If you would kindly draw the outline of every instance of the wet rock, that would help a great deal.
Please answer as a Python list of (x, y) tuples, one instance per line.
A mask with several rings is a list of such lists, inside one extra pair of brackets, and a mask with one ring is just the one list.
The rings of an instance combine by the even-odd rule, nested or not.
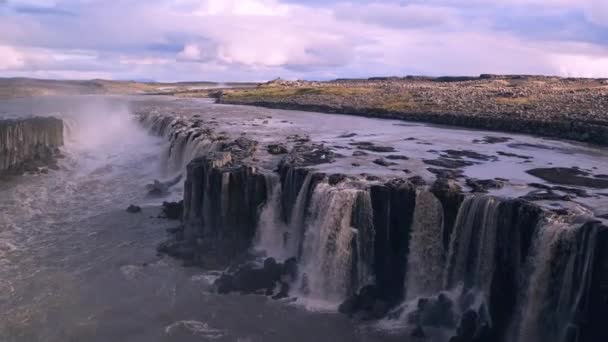
[(347, 179), (347, 176), (344, 174), (333, 174), (328, 177), (328, 183), (333, 186), (338, 184), (342, 182)]
[(410, 159), (406, 156), (400, 155), (389, 155), (384, 158), (391, 160), (408, 160)]
[(474, 143), (477, 143), (494, 144), (507, 142), (513, 139), (512, 138), (506, 137), (504, 137), (486, 136), (482, 138), (484, 139), (478, 140), (473, 140)]
[(475, 336), (476, 332), (478, 328), (478, 315), (476, 311), (472, 310), (467, 310), (463, 315), (460, 322), (459, 326), (457, 330), (457, 336), (456, 334), (457, 341), (472, 341)]
[(359, 167), (362, 165), (359, 163), (351, 163), (351, 166), (355, 167)]
[(355, 133), (346, 133), (341, 135), (337, 138), (352, 138), (358, 135)]
[(183, 210), (183, 199), (182, 201), (176, 202), (163, 202), (163, 206), (162, 204), (163, 209), (163, 213), (166, 218), (172, 220), (178, 220), (182, 218)]
[(456, 322), (455, 319), (454, 304), (445, 294), (441, 293), (435, 298), (428, 299), (425, 301), (418, 302), (419, 318), (419, 325), (448, 328), (453, 328)]
[(573, 198), (569, 195), (562, 195), (558, 194), (551, 190), (536, 190), (532, 191), (526, 195), (519, 198), (521, 198), (530, 201), (569, 201)]
[(138, 213), (142, 211), (141, 207), (135, 205), (131, 205), (125, 210), (129, 213)]
[(485, 155), (474, 151), (468, 150), (442, 150), (442, 156), (446, 158), (460, 159), (464, 157), (471, 159), (485, 161), (494, 161), (498, 159), (494, 156)]
[(408, 180), (409, 182), (416, 186), (424, 186), (426, 185), (426, 181), (420, 176), (411, 176), (413, 177), (409, 177)]
[(194, 259), (196, 250), (194, 246), (186, 241), (170, 240), (160, 244), (157, 248), (158, 253), (166, 254), (173, 257), (184, 260), (190, 260)]
[(378, 146), (371, 142), (354, 142), (349, 144), (355, 146), (360, 149), (369, 151), (373, 152), (384, 153), (394, 152), (396, 151), (393, 147), (387, 146)]
[(248, 138), (244, 137), (239, 137), (231, 142), (223, 145), (222, 151), (226, 152), (230, 152), (233, 158), (237, 160), (241, 160), (252, 156), (256, 149), (258, 144), (258, 142)]
[(48, 167), (52, 169), (57, 168), (56, 161), (60, 154), (59, 149), (63, 144), (63, 122), (59, 119), (48, 117), (34, 117), (34, 118), (11, 120), (0, 120), (0, 174), (21, 174), (25, 172), (43, 172), (44, 168)]
[(483, 180), (471, 178), (466, 178), (466, 184), (472, 188), (472, 192), (479, 193), (486, 193), (490, 189), (500, 189), (504, 186), (504, 182), (494, 179), (489, 179)]
[(411, 331), (410, 336), (417, 339), (424, 339), (426, 336), (422, 326), (418, 325)]
[(476, 163), (468, 161), (455, 159), (450, 159), (442, 157), (441, 158), (435, 159), (429, 160), (431, 159), (424, 159), (423, 162), (429, 165), (436, 166), (449, 169), (455, 169), (475, 165)]
[(378, 165), (388, 167), (396, 165), (399, 165), (396, 163), (390, 162), (385, 159), (381, 158), (373, 160), (373, 163)]
[(321, 164), (331, 163), (335, 161), (335, 159), (342, 156), (336, 153), (330, 148), (323, 145), (300, 145), (302, 146), (297, 146), (284, 157), (279, 166), (281, 168), (288, 166), (294, 167), (311, 166)]
[(575, 168), (569, 168), (556, 167), (552, 168), (538, 168), (525, 171), (529, 174), (542, 179), (548, 182), (556, 184), (565, 185), (580, 186), (594, 188), (604, 189), (608, 188), (608, 179), (604, 179), (589, 177), (589, 173)]
[(363, 156), (367, 156), (370, 154), (366, 152), (358, 150), (357, 150), (352, 153), (352, 156), (356, 157)]
[(267, 147), (268, 154), (269, 153), (273, 155), (287, 154), (289, 152), (287, 148), (284, 144), (269, 144)]
[(464, 174), (462, 170), (439, 169), (437, 169), (439, 168), (427, 168), (428, 171), (434, 174), (439, 178), (447, 178), (454, 179), (464, 177)]
[(343, 314), (347, 315), (351, 317), (356, 315), (361, 319), (365, 320), (370, 319), (378, 319), (383, 317), (388, 313), (389, 305), (381, 299), (379, 288), (374, 285), (369, 285), (364, 287), (357, 293), (349, 297), (338, 307), (338, 311)]
[[(290, 288), (289, 285), (295, 278), (295, 274), (298, 270), (294, 264), (295, 259), (289, 259), (283, 264), (278, 263), (274, 258), (266, 258), (261, 268), (247, 262), (237, 267), (222, 275), (214, 284), (218, 292), (222, 294), (226, 294), (232, 292), (238, 292), (248, 294), (253, 293), (257, 293), (271, 296), (275, 299), (281, 299), (287, 297)], [(280, 292), (273, 296), (276, 286), (280, 287)]]
[(530, 156), (520, 155), (518, 154), (501, 151), (498, 151), (497, 154), (502, 156), (516, 158), (526, 160), (534, 159)]
[(146, 187), (148, 191), (148, 196), (157, 197), (163, 197), (168, 195), (169, 193), (169, 187), (167, 184), (163, 183), (158, 180), (153, 180), (155, 181), (151, 184), (146, 185)]

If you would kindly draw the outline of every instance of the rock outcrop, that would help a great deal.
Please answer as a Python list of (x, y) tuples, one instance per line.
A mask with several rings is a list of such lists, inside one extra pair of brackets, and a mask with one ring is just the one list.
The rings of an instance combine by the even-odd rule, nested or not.
[(63, 144), (63, 122), (59, 119), (48, 117), (36, 117), (27, 119), (5, 120), (0, 121), (0, 174), (5, 173), (21, 173), (25, 171), (36, 171), (39, 167), (52, 165), (55, 158), (59, 154), (59, 149)]
[[(608, 265), (606, 251), (608, 247), (608, 228), (600, 222), (565, 212), (559, 215), (524, 199), (508, 199), (476, 193), (466, 195), (454, 179), (440, 177), (431, 184), (396, 177), (386, 178), (320, 172), (319, 168), (337, 161), (343, 157), (325, 146), (303, 141), (293, 146), (273, 170), (262, 169), (256, 158), (257, 142), (241, 137), (234, 139), (219, 138), (212, 132), (199, 133), (189, 125), (176, 125), (174, 121), (161, 127), (189, 127), (180, 134), (168, 133), (173, 145), (185, 135), (187, 142), (204, 135), (212, 148), (190, 162), (187, 167), (181, 228), (172, 231), (173, 239), (159, 247), (159, 251), (188, 260), (188, 264), (229, 268), (216, 284), (219, 292), (259, 293), (278, 298), (301, 296), (341, 304), (338, 310), (358, 319), (376, 319), (388, 316), (403, 321), (414, 329), (412, 334), (423, 336), (426, 328), (441, 328), (452, 332), (453, 341), (529, 341), (540, 340), (590, 342), (607, 339), (601, 318), (608, 314)], [(477, 180), (481, 187), (489, 184)]]

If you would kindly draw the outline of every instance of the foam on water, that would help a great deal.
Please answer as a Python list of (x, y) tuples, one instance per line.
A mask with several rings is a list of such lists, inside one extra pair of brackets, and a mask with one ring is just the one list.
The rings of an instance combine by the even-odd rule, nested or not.
[(221, 330), (210, 327), (208, 323), (198, 321), (194, 320), (180, 320), (182, 321), (177, 321), (169, 325), (165, 328), (165, 333), (168, 335), (172, 335), (176, 334), (181, 331), (184, 332), (184, 331), (194, 335), (199, 336), (206, 339), (218, 339), (224, 336), (225, 332)]

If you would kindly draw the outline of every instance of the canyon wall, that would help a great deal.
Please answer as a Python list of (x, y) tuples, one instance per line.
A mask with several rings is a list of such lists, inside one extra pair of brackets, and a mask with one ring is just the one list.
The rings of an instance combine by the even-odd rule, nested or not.
[(47, 164), (53, 160), (57, 153), (59, 147), (63, 145), (63, 122), (59, 119), (47, 117), (36, 117), (27, 119), (5, 120), (0, 120), (0, 173), (18, 173), (32, 169)]
[[(227, 139), (201, 127), (201, 123), (173, 119), (145, 117), (142, 121), (156, 132), (167, 136), (171, 142), (166, 159), (186, 161), (193, 154), (200, 154), (186, 166), (183, 226), (160, 250), (205, 267), (229, 266), (231, 271), (252, 259), (268, 257), (255, 277), (245, 277), (241, 266), (230, 282), (249, 281), (268, 275), (275, 262), (298, 263), (288, 280), (283, 276), (288, 271), (277, 271), (277, 279), (263, 284), (266, 294), (283, 297), (287, 295), (319, 302), (340, 304), (339, 311), (360, 319), (391, 319), (421, 330), (440, 329), (453, 341), (531, 341), (590, 342), (608, 340), (608, 332), (601, 320), (608, 311), (608, 227), (598, 221), (568, 213), (555, 213), (523, 199), (511, 199), (478, 194), (465, 194), (454, 181), (442, 177), (429, 185), (414, 184), (406, 179), (365, 178), (319, 172), (316, 166), (333, 161), (337, 156), (321, 145), (299, 144), (282, 157), (275, 170), (261, 169), (254, 155), (258, 149), (257, 142), (245, 138)], [(231, 283), (232, 288), (247, 288)]]

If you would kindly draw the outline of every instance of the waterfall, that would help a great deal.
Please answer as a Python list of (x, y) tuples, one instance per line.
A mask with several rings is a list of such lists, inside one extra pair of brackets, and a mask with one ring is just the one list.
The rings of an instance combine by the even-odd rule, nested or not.
[(207, 131), (202, 131), (198, 128), (194, 128), (187, 121), (170, 116), (149, 114), (140, 116), (139, 120), (151, 133), (167, 138), (168, 142), (162, 153), (162, 174), (166, 177), (172, 177), (184, 173), (188, 163), (198, 157), (203, 156), (210, 152), (221, 150), (222, 143), (211, 139)]
[(487, 295), (490, 289), (496, 259), (498, 220), (500, 200), (490, 196), (474, 196), (465, 199), (459, 211), (452, 234), (444, 279), (444, 288), (449, 289), (461, 284), (465, 290), (478, 290)]
[(301, 253), (302, 238), (304, 234), (304, 227), (309, 198), (311, 191), (312, 179), (313, 173), (311, 172), (307, 174), (307, 175), (299, 191), (289, 219), (289, 227), (288, 231), (285, 235), (286, 241), (286, 253), (291, 256), (299, 257)]
[(351, 276), (353, 289), (358, 289), (374, 282), (373, 265), (375, 250), (374, 251), (375, 235), (373, 220), (373, 210), (370, 191), (359, 191), (354, 206), (352, 217), (352, 226), (356, 229), (355, 234), (354, 245), (352, 249), (354, 252), (353, 258), (355, 259), (352, 266), (353, 267)]
[(352, 212), (359, 190), (354, 189), (333, 187), (325, 183), (320, 183), (315, 187), (308, 216), (306, 221), (301, 262), (300, 286), (308, 297), (312, 299), (338, 303), (346, 297), (351, 290), (351, 275), (353, 256), (352, 245), (356, 232), (352, 225)]
[(519, 304), (519, 322), (515, 325), (516, 331), (514, 341), (526, 341), (547, 340), (561, 342), (578, 340), (579, 332), (577, 315), (584, 305), (583, 300), (590, 286), (591, 276), (595, 254), (598, 229), (591, 225), (583, 225), (570, 223), (554, 218), (547, 218), (539, 230), (533, 249), (533, 253), (529, 261), (530, 276), (524, 293)]
[(264, 251), (268, 257), (272, 257), (278, 260), (283, 260), (290, 257), (287, 253), (285, 242), (285, 235), (287, 232), (287, 225), (282, 221), (280, 212), (281, 204), (281, 194), (282, 190), (280, 185), (278, 176), (270, 173), (264, 175), (265, 179), (267, 195), (268, 199), (261, 211), (257, 228), (254, 249), (260, 251)]
[(411, 232), (409, 254), (407, 262), (406, 285), (406, 299), (410, 300), (418, 297), (431, 295), (440, 291), (442, 287), (442, 282), (445, 259), (445, 253), (442, 240), (443, 224), (443, 207), (437, 198), (431, 192), (423, 191), (417, 195)]

